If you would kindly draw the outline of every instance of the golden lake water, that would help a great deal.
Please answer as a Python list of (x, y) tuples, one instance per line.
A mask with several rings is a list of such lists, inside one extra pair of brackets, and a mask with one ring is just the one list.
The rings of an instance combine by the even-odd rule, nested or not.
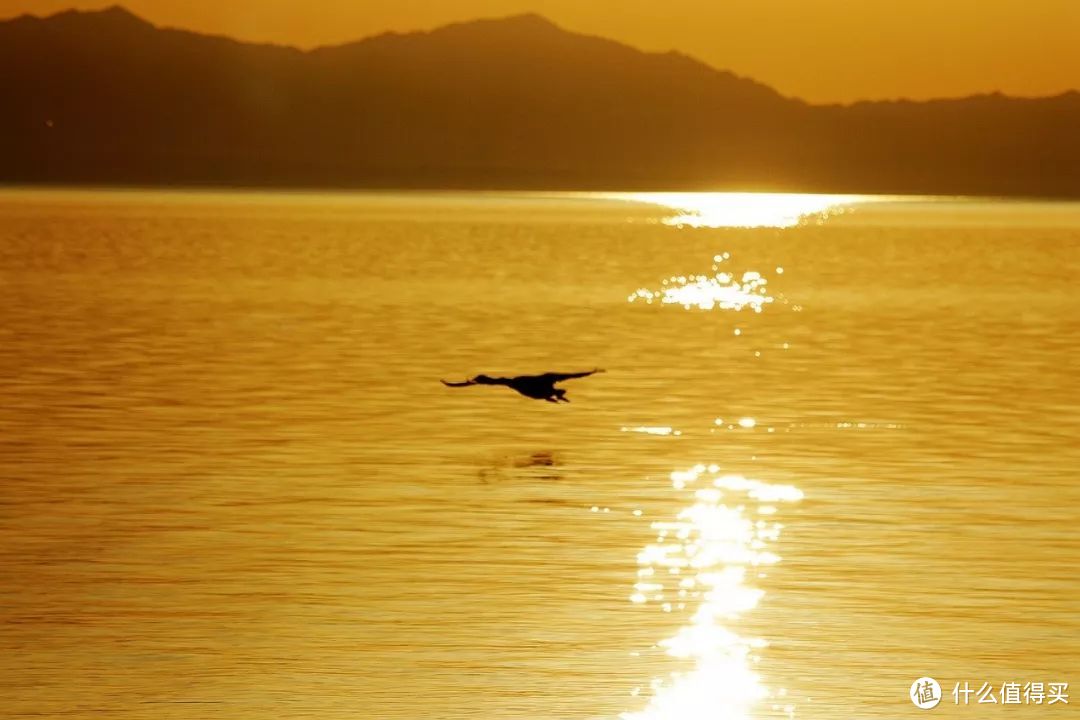
[[(1080, 294), (1080, 204), (930, 198), (677, 194), (326, 194), (17, 190), (0, 191), (0, 713), (3, 717), (444, 720), (711, 720), (893, 718), (919, 715), (908, 693), (917, 677), (935, 677), (942, 689), (935, 716), (1065, 718), (1080, 700), (1035, 703), (1037, 684), (1080, 683)], [(569, 405), (531, 401), (501, 387), (446, 388), (438, 380), (596, 368), (608, 372), (565, 383)], [(952, 691), (992, 685), (993, 706)]]

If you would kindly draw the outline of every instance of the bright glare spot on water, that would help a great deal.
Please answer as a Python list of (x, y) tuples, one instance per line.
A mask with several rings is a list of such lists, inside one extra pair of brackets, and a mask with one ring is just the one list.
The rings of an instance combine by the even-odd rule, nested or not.
[[(712, 477), (712, 482), (687, 492), (688, 505), (672, 521), (652, 523), (658, 539), (638, 553), (639, 576), (653, 579), (639, 582), (630, 601), (641, 605), (650, 602), (645, 590), (661, 599), (667, 590), (688, 599), (693, 588), (697, 607), (682, 601), (674, 608), (669, 601), (659, 606), (664, 613), (684, 609), (691, 613), (676, 634), (657, 643), (670, 657), (693, 660), (693, 670), (653, 680), (651, 696), (644, 710), (621, 714), (623, 720), (750, 720), (754, 706), (769, 697), (783, 697), (782, 693), (771, 694), (760, 676), (752, 668), (759, 662), (755, 652), (766, 645), (763, 639), (739, 635), (733, 626), (738, 617), (756, 607), (764, 592), (750, 584), (747, 576), (761, 577), (758, 568), (777, 563), (781, 558), (765, 548), (778, 539), (781, 525), (763, 520), (751, 520), (744, 505), (748, 500), (758, 503), (758, 512), (764, 516), (776, 510), (774, 502), (801, 500), (802, 492), (791, 486), (772, 485), (738, 475), (719, 475), (718, 467), (698, 465), (688, 470), (671, 472), (672, 485), (678, 492), (698, 483), (706, 473)], [(724, 504), (724, 497), (736, 493), (739, 504)], [(673, 535), (677, 542), (666, 542)]]
[(702, 228), (757, 228), (764, 227), (785, 228), (812, 222), (822, 223), (831, 216), (845, 212), (848, 206), (864, 201), (862, 196), (773, 193), (618, 193), (604, 196), (610, 198), (661, 206), (673, 212), (661, 221), (665, 224), (679, 227)]
[(631, 432), (662, 436), (681, 436), (682, 432), (667, 426), (639, 426), (635, 427), (621, 427), (621, 432)]
[(756, 419), (748, 417), (743, 418), (739, 419), (738, 423), (741, 427), (749, 429), (756, 427)]
[[(735, 272), (718, 270), (719, 265), (714, 265), (712, 275), (675, 275), (661, 281), (661, 287), (656, 289), (640, 288), (628, 297), (628, 302), (644, 301), (647, 305), (657, 301), (663, 304), (678, 304), (687, 309), (696, 308), (703, 310), (719, 309), (740, 311), (747, 307), (757, 313), (775, 300), (767, 291), (768, 280), (756, 271)], [(718, 262), (722, 262), (729, 257), (725, 252)], [(735, 335), (741, 334), (741, 330), (735, 329)]]

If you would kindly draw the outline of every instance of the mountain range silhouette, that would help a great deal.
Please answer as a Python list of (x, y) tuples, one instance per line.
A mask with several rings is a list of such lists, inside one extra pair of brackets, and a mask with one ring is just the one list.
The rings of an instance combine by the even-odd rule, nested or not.
[(358, 42), (306, 51), (156, 27), (119, 7), (93, 12), (68, 11), (46, 18), (23, 16), (0, 23), (0, 183), (341, 187), (572, 189), (722, 189), (1080, 197), (1080, 92), (1033, 100), (987, 95), (948, 100), (812, 105), (676, 52), (647, 53), (607, 39), (571, 33), (535, 14), (449, 25), (430, 32), (379, 35)]

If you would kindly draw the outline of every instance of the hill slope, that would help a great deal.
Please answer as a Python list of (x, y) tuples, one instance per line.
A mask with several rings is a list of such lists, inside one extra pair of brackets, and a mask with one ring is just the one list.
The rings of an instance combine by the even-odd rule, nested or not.
[(1030, 101), (992, 96), (933, 102), (864, 103), (851, 106), (812, 106), (780, 95), (764, 85), (716, 70), (678, 53), (645, 53), (609, 40), (569, 33), (535, 14), (452, 25), (428, 33), (390, 34), (307, 52), (155, 27), (118, 7), (98, 12), (67, 12), (43, 19), (26, 16), (0, 23), (0, 182), (22, 182), (324, 186), (620, 188), (723, 187), (834, 191), (1080, 196), (1080, 93)]

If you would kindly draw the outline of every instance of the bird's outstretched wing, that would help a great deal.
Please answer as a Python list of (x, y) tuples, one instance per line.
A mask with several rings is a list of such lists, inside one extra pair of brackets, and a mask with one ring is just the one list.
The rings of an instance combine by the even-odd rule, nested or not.
[(547, 373), (540, 376), (542, 378), (546, 381), (554, 383), (566, 380), (586, 377), (598, 373), (606, 372), (604, 369), (597, 368), (590, 371), (575, 373)]
[(474, 385), (478, 383), (472, 380), (467, 380), (463, 382), (449, 382), (445, 380), (440, 380), (444, 385), (450, 387), (464, 387)]

